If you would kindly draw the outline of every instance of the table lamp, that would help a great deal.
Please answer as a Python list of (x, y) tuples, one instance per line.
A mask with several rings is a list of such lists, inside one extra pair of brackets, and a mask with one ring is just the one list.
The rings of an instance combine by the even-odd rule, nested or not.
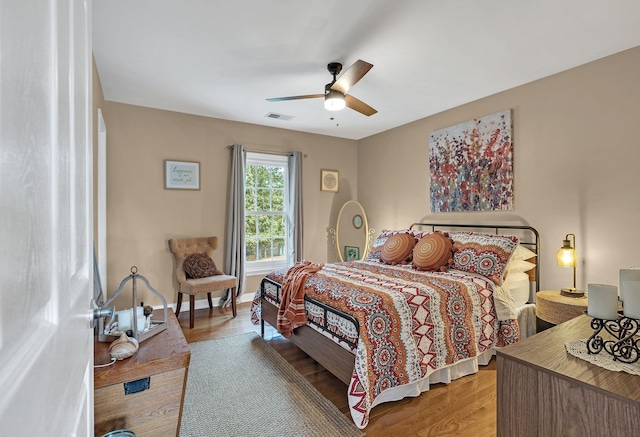
[(575, 247), (575, 234), (567, 234), (563, 242), (563, 246), (557, 251), (557, 264), (560, 266), (573, 267), (573, 287), (561, 288), (561, 294), (566, 296), (575, 297), (580, 297), (584, 296), (584, 291), (578, 290), (576, 288), (576, 273), (577, 257)]

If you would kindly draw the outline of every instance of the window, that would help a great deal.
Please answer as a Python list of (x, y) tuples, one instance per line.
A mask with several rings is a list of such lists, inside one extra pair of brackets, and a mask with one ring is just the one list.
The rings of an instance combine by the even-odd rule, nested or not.
[(265, 273), (274, 269), (289, 265), (288, 255), (289, 251), (288, 232), (289, 222), (288, 217), (289, 193), (288, 156), (273, 155), (247, 152), (247, 157), (245, 173), (245, 229), (246, 267), (247, 273)]

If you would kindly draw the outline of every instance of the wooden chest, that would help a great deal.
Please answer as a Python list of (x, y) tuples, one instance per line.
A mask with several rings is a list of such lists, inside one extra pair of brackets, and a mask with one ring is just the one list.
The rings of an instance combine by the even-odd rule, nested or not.
[[(94, 430), (97, 437), (117, 429), (129, 429), (136, 433), (136, 437), (153, 436), (178, 436), (190, 356), (189, 347), (173, 311), (169, 310), (168, 325), (166, 330), (142, 342), (136, 354), (111, 366), (94, 369)], [(95, 365), (109, 362), (108, 343), (95, 342), (94, 347)]]

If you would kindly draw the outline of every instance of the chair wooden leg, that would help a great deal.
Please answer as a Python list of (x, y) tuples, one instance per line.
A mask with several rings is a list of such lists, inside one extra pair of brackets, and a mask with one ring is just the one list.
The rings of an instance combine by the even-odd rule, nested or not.
[(213, 309), (212, 296), (210, 291), (208, 294), (207, 292), (209, 307), (211, 309)]
[(232, 294), (232, 307), (233, 317), (235, 318), (237, 314), (236, 303), (236, 288), (232, 288), (230, 291)]
[(195, 304), (195, 295), (192, 294), (189, 296), (190, 300), (190, 328), (191, 330), (194, 326), (194, 322)]
[(178, 317), (181, 309), (182, 300), (183, 294), (180, 292), (178, 292), (178, 295), (176, 307), (176, 313), (175, 311), (176, 318)]

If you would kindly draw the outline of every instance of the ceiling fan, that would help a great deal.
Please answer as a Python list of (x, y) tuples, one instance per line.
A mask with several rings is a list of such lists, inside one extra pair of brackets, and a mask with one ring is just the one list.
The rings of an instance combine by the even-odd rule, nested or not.
[(272, 98), (265, 99), (270, 102), (316, 98), (325, 98), (325, 109), (335, 111), (343, 109), (345, 106), (350, 108), (367, 116), (370, 116), (378, 112), (376, 110), (365, 103), (354, 97), (346, 94), (374, 65), (361, 60), (358, 60), (344, 72), (340, 78), (336, 79), (336, 77), (342, 70), (342, 64), (337, 62), (332, 62), (327, 65), (327, 69), (333, 76), (333, 81), (325, 85), (325, 94), (319, 94), (282, 97)]

